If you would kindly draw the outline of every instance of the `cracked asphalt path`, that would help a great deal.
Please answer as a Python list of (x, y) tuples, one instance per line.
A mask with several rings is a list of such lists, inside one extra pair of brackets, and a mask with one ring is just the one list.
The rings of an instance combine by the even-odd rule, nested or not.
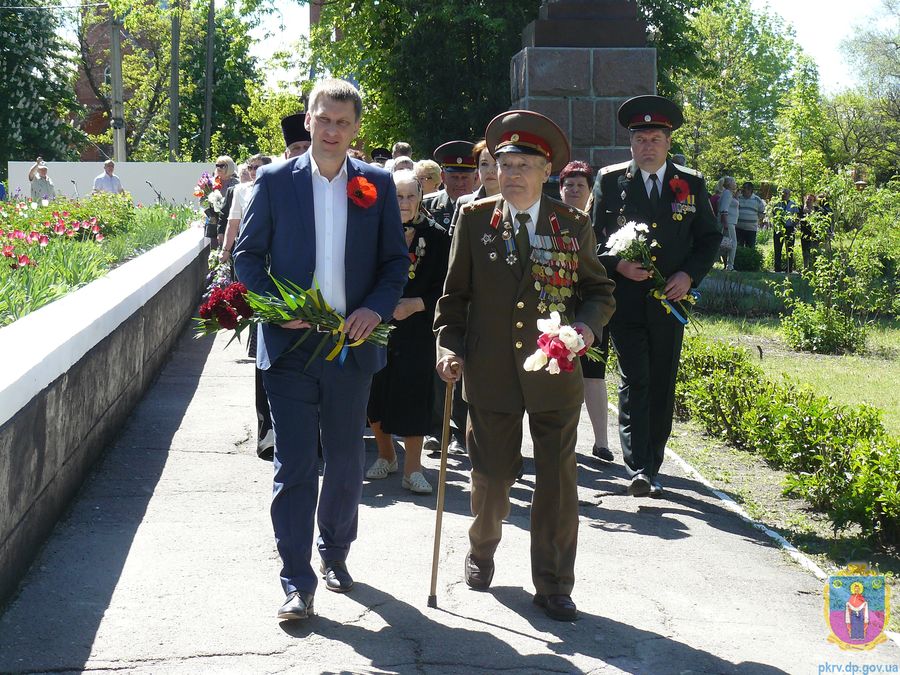
[[(225, 337), (195, 341), (186, 333), (160, 376), (55, 531), (0, 619), (0, 672), (5, 673), (345, 673), (819, 673), (824, 665), (889, 666), (900, 663), (900, 650), (891, 642), (866, 653), (845, 653), (826, 641), (821, 583), (790, 560), (764, 536), (721, 507), (702, 486), (680, 473), (672, 461), (665, 464), (667, 500), (628, 498), (616, 439), (617, 464), (603, 465), (588, 456), (592, 441), (587, 417), (583, 414), (579, 441), (581, 524), (574, 596), (582, 617), (575, 623), (552, 622), (531, 604), (527, 507), (534, 480), (530, 460), (524, 478), (513, 488), (513, 507), (496, 560), (497, 571), (490, 592), (471, 592), (461, 580), (468, 522), (467, 458), (450, 456), (437, 609), (428, 608), (435, 496), (413, 496), (401, 489), (399, 475), (366, 484), (360, 516), (360, 535), (348, 562), (357, 584), (350, 594), (317, 593), (315, 619), (279, 625), (274, 614), (283, 599), (278, 581), (279, 564), (268, 518), (271, 466), (254, 456), (253, 368), (237, 342), (225, 349)], [(436, 485), (437, 460), (425, 459), (429, 476)], [(376, 455), (370, 438), (367, 463)]]

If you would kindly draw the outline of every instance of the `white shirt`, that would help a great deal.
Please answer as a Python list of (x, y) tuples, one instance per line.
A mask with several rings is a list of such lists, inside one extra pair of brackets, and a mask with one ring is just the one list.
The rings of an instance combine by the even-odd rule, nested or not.
[(316, 258), (315, 279), (325, 299), (331, 307), (343, 315), (347, 313), (345, 273), (345, 253), (347, 226), (348, 204), (347, 186), (348, 182), (346, 159), (337, 177), (330, 181), (322, 175), (311, 153), (310, 154), (311, 173), (315, 221), (316, 245)]
[(655, 173), (657, 177), (657, 189), (660, 196), (662, 192), (662, 182), (665, 172), (666, 165), (665, 163), (655, 172), (648, 172), (641, 169), (641, 173), (644, 181), (647, 194), (649, 198), (651, 193), (653, 182), (650, 178), (651, 173)]
[(239, 228), (239, 232), (243, 232), (243, 217), (252, 192), (253, 184), (252, 182), (238, 184), (233, 190), (231, 209), (228, 215), (228, 220), (241, 220)]
[[(535, 234), (537, 221), (540, 209), (540, 197), (534, 204), (525, 211), (530, 217), (528, 224), (529, 238), (532, 238)], [(511, 203), (507, 202), (511, 216), (517, 233), (519, 224), (516, 218), (520, 212)]]
[(93, 184), (93, 189), (96, 191), (108, 192), (117, 194), (123, 190), (123, 187), (120, 178), (114, 174), (110, 176), (105, 172), (95, 178)]

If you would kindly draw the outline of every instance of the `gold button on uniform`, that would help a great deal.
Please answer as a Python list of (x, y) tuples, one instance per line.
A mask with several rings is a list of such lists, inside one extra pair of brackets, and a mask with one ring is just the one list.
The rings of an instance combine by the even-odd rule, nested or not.
[(525, 305), (526, 304), (522, 301), (519, 301), (516, 306), (519, 309), (523, 309)]
[(520, 340), (515, 342), (515, 346), (517, 349), (521, 349), (523, 346), (523, 342)]
[(523, 328), (524, 324), (523, 322), (519, 321), (516, 324), (516, 328), (520, 329)]
[(657, 223), (652, 223), (651, 226), (653, 228), (657, 228)]
[(651, 256), (651, 261), (655, 262), (657, 259), (657, 257), (655, 256)]

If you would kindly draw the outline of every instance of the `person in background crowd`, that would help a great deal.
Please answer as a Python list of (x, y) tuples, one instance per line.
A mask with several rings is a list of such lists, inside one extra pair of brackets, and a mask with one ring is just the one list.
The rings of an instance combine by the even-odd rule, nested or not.
[[(530, 519), (532, 581), (536, 591), (532, 601), (554, 620), (571, 621), (578, 617), (572, 597), (579, 517), (575, 446), (584, 388), (577, 359), (571, 374), (525, 370), (524, 363), (533, 352), (540, 334), (536, 322), (551, 314), (544, 297), (547, 287), (557, 292), (545, 296), (573, 328), (581, 330), (588, 347), (613, 313), (612, 285), (595, 254), (595, 238), (587, 215), (542, 194), (543, 184), (569, 161), (569, 144), (563, 132), (550, 119), (530, 111), (511, 111), (497, 116), (486, 128), (487, 147), (497, 160), (501, 194), (470, 203), (462, 209), (454, 236), (444, 294), (439, 300), (435, 320), (438, 348), (437, 371), (446, 383), (465, 379), (465, 396), (471, 407), (466, 443), (471, 461), (471, 508), (474, 518), (469, 531), (469, 550), (464, 561), (464, 580), (473, 590), (488, 590), (494, 574), (494, 555), (502, 536), (502, 522), (510, 513), (510, 490), (523, 463), (521, 452), (523, 415), (527, 412), (534, 449), (535, 482)], [(562, 262), (578, 270), (569, 295), (560, 294), (536, 259), (560, 269)]]
[[(329, 306), (346, 318), (344, 331), (349, 342), (364, 340), (396, 308), (408, 276), (409, 262), (393, 180), (387, 172), (347, 157), (347, 150), (361, 128), (362, 101), (358, 90), (345, 80), (328, 79), (317, 82), (310, 95), (305, 122), (313, 140), (309, 152), (261, 172), (246, 212), (246, 223), (235, 250), (235, 273), (251, 292), (277, 293), (272, 279), (282, 279), (310, 289), (316, 284)], [(274, 488), (271, 512), (276, 544), (282, 562), (281, 581), (286, 597), (277, 614), (278, 620), (301, 620), (314, 615), (313, 603), (319, 579), (310, 562), (317, 521), (320, 571), (330, 592), (349, 592), (355, 584), (345, 562), (357, 533), (365, 463), (364, 430), (371, 377), (386, 364), (385, 350), (366, 342), (347, 351), (346, 359), (327, 360), (324, 353), (316, 353), (315, 328), (300, 319), (280, 324), (259, 324), (257, 362), (263, 372), (275, 430)], [(374, 187), (371, 203), (352, 192), (365, 181)], [(325, 461), (320, 491), (317, 453), (320, 438)], [(311, 330), (313, 339), (298, 343)]]
[(387, 366), (374, 375), (368, 406), (368, 417), (378, 448), (378, 457), (366, 473), (368, 479), (383, 479), (399, 469), (392, 435), (403, 436), (405, 451), (402, 486), (416, 494), (431, 494), (432, 487), (425, 478), (421, 463), (423, 437), (430, 430), (432, 407), (434, 403), (433, 367), (436, 360), (434, 336), (432, 329), (435, 305), (442, 292), (448, 261), (450, 242), (448, 232), (420, 211), (422, 195), (421, 187), (412, 170), (401, 170), (393, 172), (410, 260), (407, 283), (402, 297), (393, 313), (393, 322), (396, 326), (390, 335), (387, 351)]
[(281, 128), (286, 148), (284, 154), (284, 159), (290, 159), (304, 154), (309, 148), (311, 144), (311, 139), (309, 131), (304, 126), (305, 115), (301, 113), (296, 113), (285, 117), (281, 121)]
[(672, 162), (677, 165), (682, 166), (686, 166), (686, 158), (684, 154), (680, 153), (672, 154)]
[[(439, 225), (450, 232), (457, 200), (474, 190), (477, 173), (473, 143), (466, 141), (448, 141), (434, 150), (433, 159), (441, 165), (441, 178), (446, 188), (424, 196), (423, 207)], [(455, 453), (465, 453), (467, 408), (462, 392), (462, 385), (457, 385), (454, 392), (451, 433), (452, 437), (448, 444), (448, 451)], [(443, 413), (442, 396), (436, 395), (432, 419), (432, 434), (425, 439), (425, 449), (432, 453), (439, 452)], [(439, 377), (434, 376), (436, 392), (443, 392), (444, 386)]]
[(41, 157), (37, 157), (28, 174), (28, 178), (30, 182), (31, 194), (31, 200), (38, 201), (44, 199), (51, 200), (55, 198), (55, 188), (52, 181), (48, 176), (48, 168)]
[[(584, 384), (584, 401), (592, 427), (594, 438), (591, 455), (609, 463), (615, 459), (609, 447), (607, 427), (608, 423), (608, 401), (605, 377), (605, 361), (608, 357), (609, 339), (608, 328), (604, 326), (602, 333), (595, 342), (595, 346), (601, 351), (604, 362), (593, 362), (585, 356), (580, 357)], [(593, 169), (584, 161), (571, 161), (559, 173), (560, 196), (563, 203), (585, 213), (594, 183)], [(594, 229), (598, 241), (606, 241), (605, 232)]]
[(392, 158), (396, 160), (401, 157), (412, 157), (412, 149), (410, 143), (399, 141), (393, 144), (391, 152)]
[(389, 149), (382, 147), (376, 147), (369, 152), (372, 158), (372, 164), (380, 167), (381, 168), (387, 168), (386, 165), (387, 161), (392, 159), (391, 153)]
[(740, 203), (735, 193), (737, 187), (735, 179), (729, 175), (720, 179), (721, 190), (717, 204), (718, 208), (716, 212), (718, 221), (722, 230), (723, 238), (729, 239), (730, 247), (722, 257), (726, 271), (733, 271), (737, 245), (736, 225), (740, 214)]
[(800, 223), (801, 247), (804, 269), (811, 269), (814, 264), (816, 251), (822, 240), (822, 235), (830, 233), (832, 225), (830, 221), (831, 210), (825, 201), (825, 195), (807, 194)]
[(354, 158), (366, 162), (366, 157), (364, 152), (358, 149), (354, 148), (349, 148), (347, 152), (348, 157)]
[(474, 192), (461, 196), (457, 199), (450, 227), (451, 235), (462, 206), (472, 201), (499, 194), (499, 183), (497, 177), (497, 163), (487, 150), (485, 141), (481, 140), (473, 147), (473, 154), (477, 162), (477, 175), (481, 184)]
[(252, 182), (252, 177), (251, 177), (248, 165), (245, 162), (237, 166), (237, 173), (239, 177), (240, 184), (246, 184)]
[(740, 208), (737, 222), (735, 226), (738, 246), (755, 247), (757, 232), (763, 223), (766, 213), (766, 205), (763, 199), (754, 193), (754, 186), (752, 182), (746, 181), (738, 198)]
[(210, 202), (210, 207), (206, 209), (206, 214), (214, 224), (208, 224), (208, 232), (216, 232), (212, 238), (216, 248), (220, 248), (224, 242), (228, 214), (225, 210), (229, 189), (238, 184), (239, 180), (236, 172), (237, 168), (233, 159), (228, 156), (221, 156), (216, 159), (214, 180), (220, 183), (221, 200), (217, 203)]
[(774, 272), (782, 272), (782, 248), (784, 251), (787, 263), (785, 271), (789, 274), (793, 272), (793, 255), (795, 239), (795, 232), (800, 210), (797, 204), (791, 200), (791, 190), (786, 188), (782, 190), (781, 200), (774, 205), (772, 214), (773, 224)]
[(424, 159), (415, 162), (415, 173), (422, 186), (424, 195), (430, 194), (439, 190), (441, 186), (441, 170), (439, 165), (434, 161), (430, 159)]
[(401, 156), (394, 159), (390, 169), (392, 173), (401, 170), (406, 170), (413, 171), (415, 164), (411, 158), (407, 156)]
[(104, 171), (93, 180), (93, 192), (104, 192), (117, 194), (125, 192), (124, 188), (120, 179), (114, 174), (115, 164), (113, 160), (108, 159), (103, 163)]
[[(617, 115), (620, 125), (628, 129), (633, 160), (604, 167), (594, 187), (593, 227), (602, 228), (610, 238), (630, 221), (647, 224), (654, 265), (665, 279), (664, 294), (668, 301), (679, 301), (700, 284), (717, 257), (722, 235), (710, 205), (705, 182), (700, 172), (667, 161), (672, 132), (684, 123), (680, 107), (664, 97), (645, 95), (631, 98), (621, 105)], [(599, 256), (615, 284), (616, 311), (610, 322), (610, 337), (618, 357), (620, 375), (619, 398), (619, 434), (624, 460), (632, 479), (627, 493), (635, 497), (662, 498), (663, 490), (659, 475), (673, 421), (676, 377), (685, 327), (650, 291), (654, 288), (650, 272), (641, 263), (622, 258), (608, 251), (606, 242), (600, 242), (604, 250)]]
[(222, 251), (219, 257), (224, 261), (230, 261), (233, 246), (242, 229), (243, 218), (252, 193), (252, 189), (260, 168), (271, 163), (273, 158), (261, 154), (257, 154), (250, 157), (244, 165), (247, 169), (250, 181), (241, 183), (232, 187), (230, 203), (228, 214), (228, 224)]

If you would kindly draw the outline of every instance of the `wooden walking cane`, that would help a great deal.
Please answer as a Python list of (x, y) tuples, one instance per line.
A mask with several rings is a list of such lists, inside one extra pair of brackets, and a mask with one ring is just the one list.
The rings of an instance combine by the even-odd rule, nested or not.
[[(438, 565), (440, 546), (442, 519), (444, 505), (448, 448), (451, 410), (454, 382), (447, 382), (445, 393), (441, 447), (441, 455), (437, 499), (434, 542), (430, 592), (427, 603), (429, 608), (437, 608), (436, 590)], [(451, 363), (451, 369), (455, 370), (459, 364)]]

